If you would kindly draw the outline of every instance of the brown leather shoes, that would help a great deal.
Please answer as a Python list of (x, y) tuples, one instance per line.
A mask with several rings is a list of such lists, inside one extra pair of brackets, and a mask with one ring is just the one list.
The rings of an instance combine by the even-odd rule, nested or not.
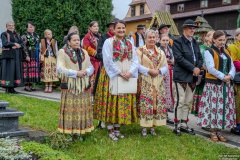
[(218, 137), (215, 132), (211, 132), (210, 134), (210, 138), (212, 141), (217, 142), (219, 138)]
[(227, 142), (227, 139), (221, 135), (221, 132), (217, 132), (217, 136), (219, 140), (223, 142)]

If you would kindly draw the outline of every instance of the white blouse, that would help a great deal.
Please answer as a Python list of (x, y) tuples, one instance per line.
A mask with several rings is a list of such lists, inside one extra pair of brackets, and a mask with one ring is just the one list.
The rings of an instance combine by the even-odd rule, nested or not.
[[(68, 73), (66, 74), (68, 78), (77, 78), (77, 72), (76, 70), (68, 69), (66, 68), (64, 64), (65, 64), (65, 62), (61, 62), (61, 63), (57, 63), (57, 71), (60, 75), (60, 73), (63, 69), (65, 73)], [(90, 64), (88, 68), (86, 69), (87, 75), (85, 76), (89, 76), (88, 77), (92, 75), (94, 71), (94, 67), (92, 65), (90, 61), (90, 57), (89, 60), (89, 64)], [(60, 54), (59, 56), (61, 56)], [(58, 61), (59, 62), (59, 58)]]
[[(206, 67), (206, 68), (210, 74), (211, 74), (221, 80), (223, 80), (223, 79), (225, 75), (225, 74), (220, 71), (218, 71), (215, 67), (213, 56), (211, 54), (207, 49), (204, 53), (204, 59)], [(235, 67), (232, 60), (231, 61), (231, 68), (228, 74), (232, 76), (232, 80), (234, 78), (236, 71)], [(227, 57), (223, 54), (221, 55), (220, 55), (223, 59), (227, 59)]]
[[(139, 63), (138, 71), (142, 74), (146, 76), (150, 76), (149, 75), (148, 73), (150, 69), (140, 64)], [(164, 76), (167, 72), (168, 74), (168, 65), (166, 61), (163, 66), (164, 67), (162, 67), (158, 69), (162, 72), (158, 74), (160, 75), (158, 76)]]
[[(105, 41), (102, 49), (103, 61), (105, 69), (110, 79), (112, 79), (117, 76), (121, 73), (121, 71), (113, 61), (113, 55), (112, 51), (113, 49), (113, 45), (111, 41), (111, 38), (110, 38)], [(138, 65), (138, 58), (135, 50), (133, 46), (132, 48), (132, 57), (131, 64), (129, 72), (131, 73), (133, 78), (137, 78), (138, 76), (138, 71), (137, 73)]]

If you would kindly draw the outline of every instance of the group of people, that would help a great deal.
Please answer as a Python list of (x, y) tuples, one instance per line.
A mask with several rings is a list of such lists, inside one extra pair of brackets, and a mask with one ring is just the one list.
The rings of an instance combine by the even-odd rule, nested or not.
[[(52, 83), (60, 79), (61, 97), (58, 130), (63, 133), (79, 136), (94, 129), (93, 119), (99, 120), (99, 127), (106, 127), (111, 140), (116, 141), (126, 137), (119, 131), (122, 124), (138, 123), (142, 128), (141, 134), (145, 137), (149, 133), (156, 136), (155, 127), (165, 125), (169, 123), (174, 123), (174, 133), (180, 136), (183, 131), (194, 136), (194, 130), (188, 126), (188, 114), (192, 113), (198, 116), (198, 125), (209, 131), (211, 140), (227, 142), (227, 140), (221, 133), (221, 129), (230, 128), (233, 133), (239, 133), (240, 127), (240, 113), (237, 107), (240, 102), (237, 98), (240, 94), (240, 87), (236, 83), (234, 93), (233, 82), (235, 74), (240, 68), (240, 35), (240, 29), (236, 31), (234, 43), (226, 49), (226, 35), (222, 30), (212, 31), (206, 34), (204, 44), (200, 46), (193, 37), (197, 27), (192, 19), (186, 20), (183, 25), (183, 35), (177, 38), (169, 33), (171, 25), (161, 24), (159, 28), (150, 28), (145, 31), (143, 25), (137, 25), (137, 32), (130, 37), (126, 37), (126, 24), (123, 20), (113, 19), (107, 24), (108, 32), (102, 35), (98, 33), (99, 27), (97, 21), (91, 21), (88, 32), (81, 41), (77, 26), (70, 27), (68, 35), (64, 37), (64, 45), (58, 52), (57, 43), (52, 37), (52, 32), (48, 29), (44, 31), (44, 39), (40, 40), (38, 35), (34, 31), (35, 25), (31, 22), (27, 23), (27, 32), (21, 37), (14, 32), (14, 22), (7, 22), (7, 31), (2, 33), (3, 49), (4, 53), (15, 53), (10, 56), (2, 54), (0, 77), (1, 86), (6, 88), (6, 92), (15, 93), (14, 87), (25, 84), (25, 91), (34, 91), (32, 83), (41, 81), (45, 82), (45, 92), (52, 92)], [(137, 92), (115, 93), (114, 88), (119, 87), (117, 82), (122, 80), (129, 84), (132, 79), (137, 79)], [(175, 112), (173, 121), (168, 118), (168, 112)], [(14, 75), (9, 73), (9, 69), (13, 71)], [(234, 94), (236, 94), (236, 104), (235, 106)]]
[(1, 34), (2, 46), (2, 50), (0, 68), (0, 86), (5, 88), (7, 93), (11, 93), (16, 94), (15, 87), (20, 87), (25, 86), (23, 90), (30, 92), (35, 91), (34, 84), (40, 82), (40, 81), (44, 82), (46, 87), (44, 91), (46, 93), (52, 93), (52, 88), (53, 82), (59, 81), (56, 70), (56, 59), (58, 50), (57, 43), (52, 37), (52, 31), (47, 28), (44, 32), (44, 38), (40, 39), (39, 35), (35, 31), (35, 27), (34, 23), (30, 21), (26, 25), (26, 31), (21, 36), (15, 32), (15, 25), (13, 21), (9, 21), (6, 25), (7, 30)]

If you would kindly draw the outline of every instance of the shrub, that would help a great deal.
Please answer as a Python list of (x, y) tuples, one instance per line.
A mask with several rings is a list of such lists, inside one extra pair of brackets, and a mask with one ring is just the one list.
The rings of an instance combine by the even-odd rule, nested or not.
[(31, 158), (31, 155), (23, 151), (22, 148), (19, 143), (20, 141), (17, 139), (11, 139), (8, 137), (6, 138), (1, 138), (0, 141), (0, 159), (8, 160), (17, 159), (26, 160)]
[(21, 144), (23, 147), (23, 151), (30, 153), (34, 153), (39, 159), (44, 160), (74, 160), (72, 157), (70, 157), (63, 152), (62, 151), (58, 151), (54, 150), (47, 145), (34, 142), (22, 142)]
[(52, 1), (48, 0), (12, 0), (12, 14), (15, 24), (17, 32), (22, 33), (26, 30), (26, 23), (29, 21), (33, 21), (36, 26), (35, 31), (43, 37), (43, 33), (46, 28), (52, 30), (54, 38), (58, 41), (59, 46), (62, 46), (63, 37), (67, 34), (70, 27), (74, 25), (79, 27), (79, 30), (81, 37), (87, 33), (88, 29), (88, 25), (91, 21), (96, 20), (99, 22), (100, 29), (100, 33), (103, 33), (106, 29), (106, 25), (112, 17), (111, 13), (113, 8), (112, 0), (67, 0), (69, 1), (61, 0), (56, 0)]

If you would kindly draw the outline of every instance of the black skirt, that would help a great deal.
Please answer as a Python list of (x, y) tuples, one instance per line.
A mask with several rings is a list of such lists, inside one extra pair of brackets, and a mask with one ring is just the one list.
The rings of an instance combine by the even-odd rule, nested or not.
[(1, 59), (0, 76), (0, 86), (3, 87), (20, 87), (24, 85), (22, 71), (22, 66), (21, 62), (22, 56), (21, 50), (16, 49), (14, 58), (6, 58)]

